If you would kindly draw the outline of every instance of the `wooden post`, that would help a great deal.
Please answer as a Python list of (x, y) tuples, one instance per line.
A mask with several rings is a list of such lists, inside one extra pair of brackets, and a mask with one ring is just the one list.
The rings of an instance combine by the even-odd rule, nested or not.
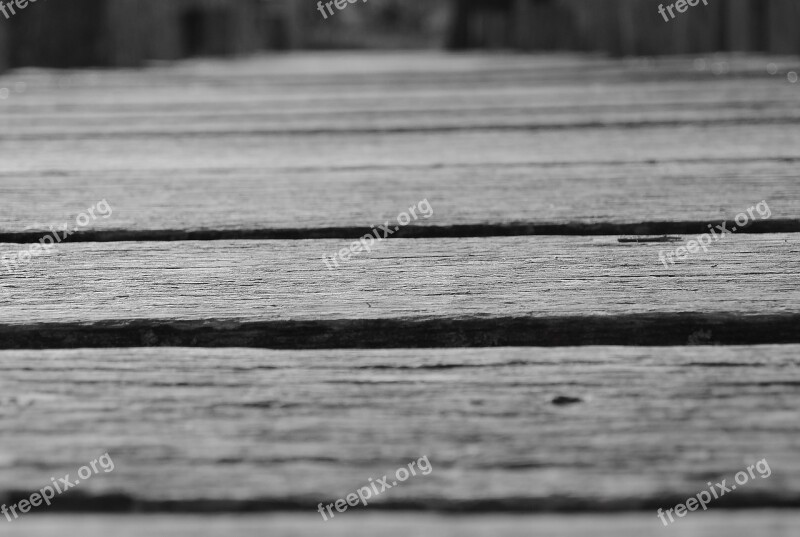
[(725, 49), (732, 51), (741, 51), (750, 52), (767, 50), (767, 36), (769, 32), (767, 15), (768, 11), (768, 3), (764, 0), (727, 0), (724, 16), (725, 34)]
[(9, 68), (10, 51), (8, 40), (8, 21), (4, 20), (0, 20), (0, 74)]
[(687, 54), (708, 53), (725, 49), (724, 36), (725, 29), (723, 13), (727, 8), (721, 3), (710, 2), (707, 6), (701, 3), (667, 23), (674, 32), (672, 45), (666, 53)]
[[(538, 36), (536, 15), (531, 19), (527, 18), (528, 8), (518, 0), (504, 0), (495, 2), (490, 0), (452, 0), (452, 21), (447, 40), (448, 48), (459, 49), (474, 47), (509, 47), (523, 48), (527, 47), (527, 35)], [(521, 21), (515, 19), (515, 15), (523, 17)]]
[(624, 56), (640, 54), (639, 36), (641, 31), (637, 24), (638, 17), (637, 8), (638, 2), (629, 0), (620, 0), (617, 4), (617, 12), (620, 49), (619, 53)]
[[(620, 17), (619, 18), (621, 0), (608, 0), (601, 5), (597, 2), (590, 0), (583, 0), (575, 7), (588, 15), (579, 22), (579, 27), (586, 33), (585, 42), (586, 49), (592, 51), (603, 51), (615, 56), (622, 55), (623, 41)], [(571, 0), (576, 4), (580, 0)]]
[(782, 54), (800, 54), (800, 3), (796, 0), (769, 0), (768, 23), (769, 27), (768, 38), (768, 52)]
[(514, 38), (513, 36), (514, 47), (523, 50), (532, 50), (531, 33), (532, 15), (530, 0), (515, 0), (513, 10)]
[(100, 38), (101, 29), (104, 25), (107, 4), (102, 0), (71, 0), (67, 2), (39, 2), (35, 4), (28, 4), (27, 8), (18, 12), (13, 18), (13, 24), (8, 24), (10, 53), (11, 66), (36, 65), (67, 68), (94, 65), (107, 65), (106, 52)]
[(300, 33), (299, 28), (301, 17), (301, 9), (307, 7), (303, 2), (288, 0), (260, 0), (258, 17), (260, 18), (260, 41), (266, 49), (280, 50), (293, 49), (300, 47)]
[(526, 0), (522, 15), (527, 18), (527, 33), (525, 42), (528, 47), (537, 50), (552, 50), (558, 48), (559, 32), (565, 32), (565, 28), (559, 27), (556, 7), (553, 0)]
[(106, 22), (107, 26), (104, 32), (104, 40), (107, 44), (108, 54), (108, 64), (115, 66), (128, 67), (141, 65), (147, 58), (151, 57), (153, 43), (161, 37), (156, 35), (157, 29), (156, 22), (158, 18), (154, 12), (154, 4), (137, 0), (114, 0), (109, 2), (109, 10)]

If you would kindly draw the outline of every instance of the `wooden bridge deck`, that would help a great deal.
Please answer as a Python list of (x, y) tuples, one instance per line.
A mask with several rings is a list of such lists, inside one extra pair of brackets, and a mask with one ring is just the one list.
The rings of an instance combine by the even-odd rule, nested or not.
[[(196, 61), (138, 71), (15, 71), (0, 78), (10, 92), (0, 103), (0, 254), (14, 254), (104, 199), (113, 210), (44, 255), (0, 268), (0, 503), (12, 504), (108, 451), (116, 467), (4, 527), (11, 537), (51, 535), (55, 526), (82, 535), (155, 535), (350, 534), (557, 535), (640, 535), (660, 531), (656, 508), (667, 509), (764, 458), (772, 472), (677, 522), (680, 533), (787, 536), (796, 529), (800, 494), (798, 355), (800, 340), (800, 84), (791, 83), (787, 73), (800, 71), (798, 59), (748, 56), (623, 60), (570, 56), (335, 53), (258, 57), (232, 62)], [(424, 455), (434, 470), (386, 492), (374, 503), (324, 523), (316, 509)], [(665, 267), (659, 256), (763, 201), (771, 213), (684, 260)], [(329, 271), (322, 260), (424, 199), (434, 211)]]

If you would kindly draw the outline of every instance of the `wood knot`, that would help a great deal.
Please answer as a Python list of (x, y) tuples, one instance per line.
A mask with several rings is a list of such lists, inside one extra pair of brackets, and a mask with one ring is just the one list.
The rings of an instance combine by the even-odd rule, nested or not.
[(565, 396), (558, 396), (551, 400), (553, 405), (562, 406), (579, 403), (584, 402), (581, 398)]

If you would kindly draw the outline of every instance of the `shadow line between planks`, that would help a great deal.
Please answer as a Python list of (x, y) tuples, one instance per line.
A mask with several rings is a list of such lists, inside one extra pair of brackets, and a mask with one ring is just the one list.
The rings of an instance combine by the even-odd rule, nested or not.
[(515, 346), (576, 346), (599, 345), (644, 346), (800, 344), (800, 313), (776, 314), (704, 313), (688, 312), (639, 315), (578, 316), (399, 319), (354, 319), (299, 321), (176, 320), (172, 321), (141, 319), (84, 323), (46, 323), (27, 325), (0, 324), (0, 349), (40, 349), (142, 347), (240, 347), (284, 349), (488, 347)]

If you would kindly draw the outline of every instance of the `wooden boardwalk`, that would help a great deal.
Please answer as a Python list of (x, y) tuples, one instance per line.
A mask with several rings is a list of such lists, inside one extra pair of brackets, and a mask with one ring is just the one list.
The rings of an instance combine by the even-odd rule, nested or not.
[[(800, 67), (798, 59), (747, 56), (621, 60), (576, 56), (329, 53), (250, 58), (233, 62), (195, 61), (137, 71), (16, 71), (0, 77), (9, 94), (0, 104), (0, 254), (16, 254), (104, 199), (114, 211), (76, 232), (47, 254), (0, 269), (0, 503), (11, 504), (108, 451), (116, 467), (5, 527), (11, 537), (50, 535), (56, 525), (86, 536), (149, 532), (155, 535), (250, 535), (270, 528), (275, 535), (360, 534), (529, 535), (533, 528), (547, 535), (641, 535), (661, 531), (657, 513), (765, 458), (773, 471), (677, 522), (687, 533), (786, 536), (796, 529), (800, 494), (800, 435), (798, 430), (800, 318), (800, 85), (788, 80)], [(425, 455), (435, 470), (384, 493), (376, 502), (324, 524), (315, 509)], [(425, 199), (434, 211), (329, 271), (322, 258), (330, 255)], [(658, 257), (764, 201), (771, 213), (672, 266)], [(87, 523), (70, 515), (87, 512), (98, 515)]]

